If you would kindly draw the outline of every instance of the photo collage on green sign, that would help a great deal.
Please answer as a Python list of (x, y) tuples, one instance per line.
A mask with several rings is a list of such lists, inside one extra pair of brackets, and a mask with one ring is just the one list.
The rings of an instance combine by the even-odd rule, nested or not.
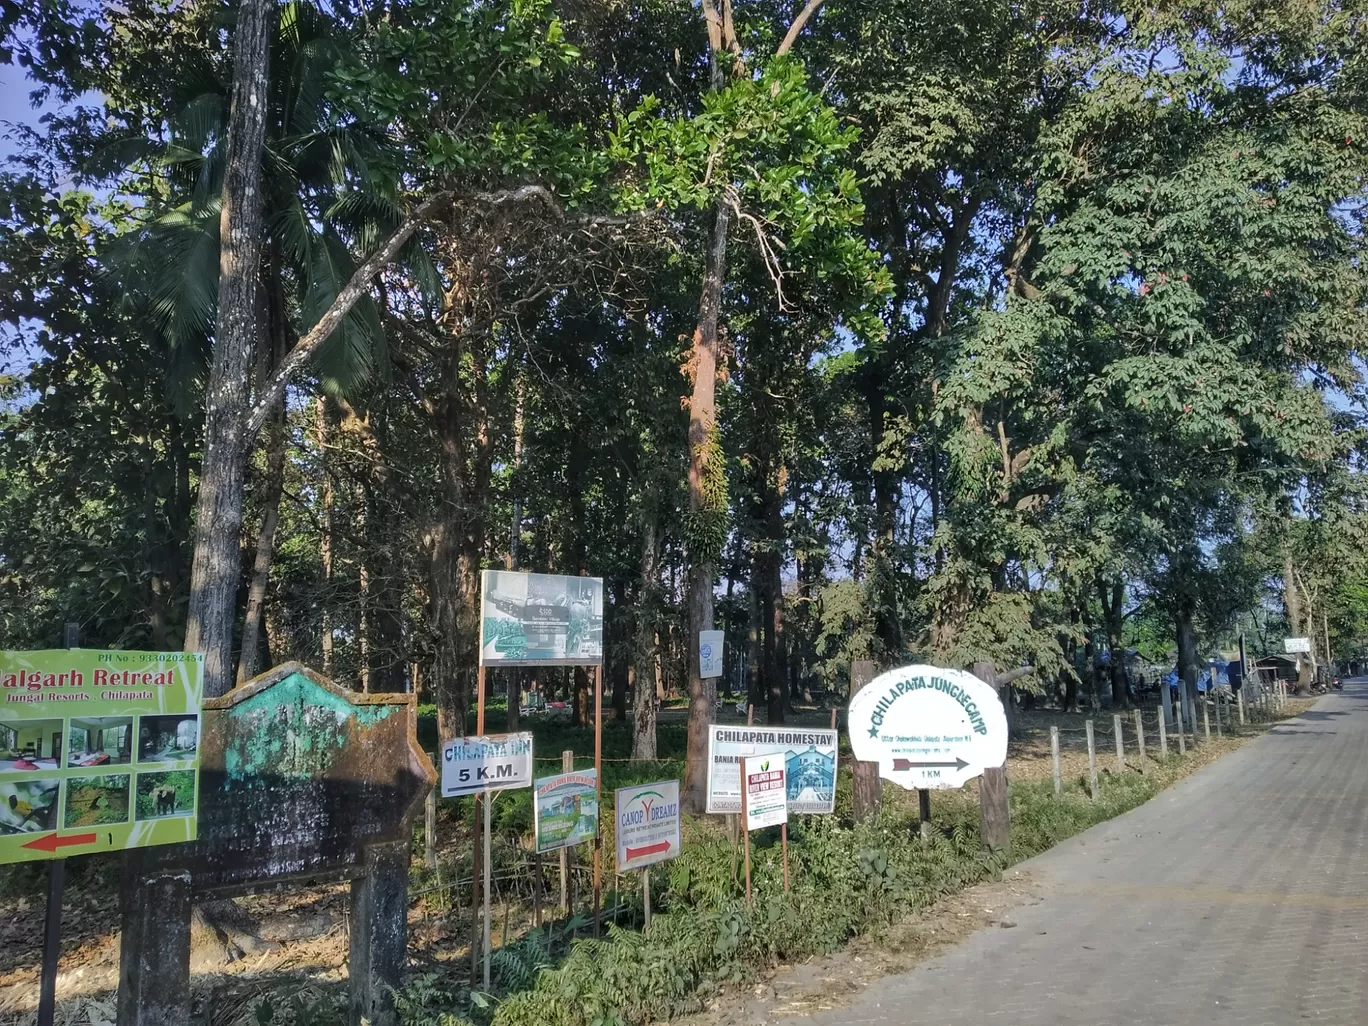
[(193, 654), (70, 650), (0, 653), (0, 863), (194, 839), (199, 757), (202, 657)]

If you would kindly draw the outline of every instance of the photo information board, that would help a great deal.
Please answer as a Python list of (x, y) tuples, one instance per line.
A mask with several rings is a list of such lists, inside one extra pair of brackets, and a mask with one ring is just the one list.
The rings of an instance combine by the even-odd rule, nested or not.
[(60, 649), (37, 651), (0, 651), (0, 864), (196, 840), (203, 655), (196, 653)]
[(485, 570), (482, 575), (480, 665), (597, 665), (603, 662), (603, 580), (599, 578)]
[(782, 755), (785, 763), (788, 812), (794, 814), (829, 814), (834, 812), (838, 738), (837, 731), (825, 729), (776, 728), (711, 724), (709, 730), (707, 813), (712, 814), (740, 813), (741, 809), (741, 759), (757, 755)]

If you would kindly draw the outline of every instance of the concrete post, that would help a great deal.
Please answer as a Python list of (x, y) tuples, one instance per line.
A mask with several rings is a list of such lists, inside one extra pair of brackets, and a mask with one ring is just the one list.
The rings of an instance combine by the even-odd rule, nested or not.
[(1145, 734), (1144, 733), (1143, 714), (1139, 708), (1134, 711), (1134, 717), (1137, 742), (1139, 765), (1141, 774), (1146, 774)]
[(1121, 714), (1117, 713), (1113, 716), (1117, 767), (1117, 774), (1124, 773), (1126, 768), (1123, 729), (1123, 722)]
[(407, 929), (409, 862), (408, 844), (393, 843), (373, 846), (366, 852), (366, 874), (352, 883), (351, 896), (349, 964), (349, 1026), (399, 1026), (394, 1003), (394, 991), (400, 988), (407, 955)]
[(1161, 761), (1166, 761), (1168, 754), (1167, 730), (1164, 713), (1164, 709), (1161, 704), (1158, 708), (1158, 725), (1160, 749), (1160, 757)]
[(1088, 719), (1085, 724), (1089, 765), (1090, 783), (1090, 792), (1092, 801), (1096, 802), (1098, 798), (1098, 779), (1096, 763), (1094, 720)]
[(1059, 730), (1058, 726), (1050, 726), (1052, 761), (1052, 767), (1054, 790), (1055, 796), (1062, 795), (1062, 783), (1060, 749)]
[(119, 985), (116, 1018), (118, 1026), (183, 1026), (191, 1021), (191, 1000), (189, 982), (191, 898), (189, 873), (169, 873), (144, 880), (137, 871), (141, 863), (136, 850), (125, 856), (122, 899)]

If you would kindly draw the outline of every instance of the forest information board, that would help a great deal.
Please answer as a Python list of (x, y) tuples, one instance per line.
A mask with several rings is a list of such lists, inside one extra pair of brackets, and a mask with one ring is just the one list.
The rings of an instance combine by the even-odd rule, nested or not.
[(203, 655), (195, 653), (61, 649), (38, 651), (0, 651), (0, 864), (189, 841), (196, 838)]

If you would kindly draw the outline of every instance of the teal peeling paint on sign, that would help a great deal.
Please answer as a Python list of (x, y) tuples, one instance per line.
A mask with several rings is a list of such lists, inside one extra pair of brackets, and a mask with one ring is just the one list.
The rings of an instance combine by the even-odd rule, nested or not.
[(230, 786), (258, 786), (268, 778), (303, 780), (325, 774), (347, 741), (349, 729), (370, 729), (402, 708), (391, 704), (354, 705), (300, 674), (292, 674), (228, 710), (224, 768)]

